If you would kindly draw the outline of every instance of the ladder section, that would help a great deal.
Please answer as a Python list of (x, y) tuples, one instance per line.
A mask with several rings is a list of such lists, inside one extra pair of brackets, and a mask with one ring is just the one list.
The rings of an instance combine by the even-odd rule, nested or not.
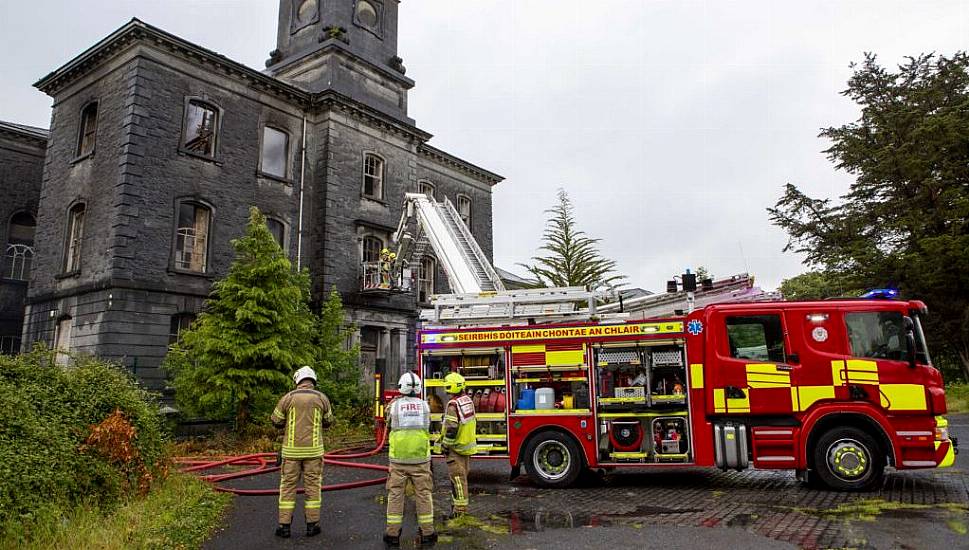
[(428, 242), (435, 252), (448, 277), (450, 285), (453, 291), (460, 294), (502, 291), (504, 287), (495, 271), (456, 210), (446, 197), (443, 203), (439, 203), (423, 194), (408, 193), (405, 198), (407, 202), (414, 205), (418, 222)]
[(582, 320), (596, 316), (595, 304), (597, 295), (584, 287), (560, 287), (483, 293), (473, 293), (438, 295), (432, 297), (433, 308), (422, 310), (421, 319), (431, 324), (458, 324), (467, 325), (479, 323), (493, 323), (497, 321), (523, 321), (531, 319), (545, 321), (561, 319)]

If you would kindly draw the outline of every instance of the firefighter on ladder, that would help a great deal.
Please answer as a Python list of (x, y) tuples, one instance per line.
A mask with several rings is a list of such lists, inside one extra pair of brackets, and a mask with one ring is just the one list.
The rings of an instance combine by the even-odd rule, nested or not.
[(321, 439), (321, 431), (333, 421), (332, 407), (327, 397), (315, 389), (317, 377), (314, 370), (308, 366), (302, 366), (292, 377), (297, 387), (282, 397), (271, 415), (272, 423), (279, 428), (285, 426), (285, 438), (282, 448), (282, 462), (280, 477), (278, 524), (275, 533), (277, 537), (288, 538), (291, 533), (290, 526), (296, 503), (297, 483), (302, 472), (305, 495), (305, 516), (307, 524), (306, 536), (315, 536), (321, 532), (319, 523), (320, 517), (322, 472), (324, 448)]
[(417, 517), (421, 535), (419, 543), (423, 546), (433, 545), (437, 540), (437, 534), (434, 529), (433, 505), (432, 501), (433, 483), (430, 454), (430, 409), (426, 401), (420, 398), (422, 380), (413, 372), (405, 372), (398, 381), (398, 388), (401, 395), (390, 404), (388, 409), (389, 449), (389, 470), (387, 484), (388, 493), (384, 542), (391, 547), (399, 547), (405, 502), (405, 493), (407, 482), (411, 482), (414, 488)]
[(446, 392), (452, 396), (445, 409), (441, 444), (442, 452), (446, 458), (449, 479), (452, 485), (452, 505), (451, 518), (466, 513), (469, 503), (468, 478), (471, 457), (476, 451), (476, 428), (475, 409), (472, 399), (465, 392), (466, 383), (464, 377), (455, 371), (445, 375), (444, 384)]

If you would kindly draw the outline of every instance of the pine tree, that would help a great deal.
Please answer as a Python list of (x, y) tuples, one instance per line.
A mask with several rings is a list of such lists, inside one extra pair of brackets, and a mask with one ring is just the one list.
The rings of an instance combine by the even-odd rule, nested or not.
[(172, 374), (178, 404), (185, 409), (211, 418), (235, 415), (237, 429), (241, 430), (248, 424), (256, 407), (263, 408), (292, 386), (291, 373), (304, 363), (312, 365), (317, 356), (314, 341), (319, 333), (319, 326), (309, 306), (309, 276), (304, 272), (297, 272), (268, 229), (264, 216), (253, 206), (245, 235), (232, 241), (236, 256), (227, 276), (215, 284), (203, 311), (190, 329), (182, 333), (166, 359), (166, 369)]
[(600, 239), (591, 238), (576, 228), (574, 208), (566, 192), (562, 188), (558, 192), (558, 204), (545, 212), (549, 215), (543, 235), (543, 244), (539, 249), (546, 251), (547, 255), (533, 257), (535, 265), (517, 264), (528, 270), (539, 282), (539, 287), (588, 286), (593, 290), (620, 286), (626, 277), (615, 273), (616, 261), (602, 257), (596, 246)]
[(359, 345), (348, 348), (346, 344), (356, 329), (345, 322), (345, 316), (340, 295), (334, 287), (323, 305), (317, 323), (315, 344), (316, 360), (316, 371), (319, 379), (318, 388), (326, 394), (337, 409), (348, 411), (360, 411), (369, 394), (361, 384), (361, 373), (359, 361)]

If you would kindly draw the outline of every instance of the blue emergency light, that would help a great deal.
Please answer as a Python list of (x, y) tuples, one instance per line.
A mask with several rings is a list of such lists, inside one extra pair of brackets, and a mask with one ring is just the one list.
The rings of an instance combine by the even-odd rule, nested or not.
[(872, 289), (862, 295), (861, 298), (868, 299), (895, 299), (899, 294), (899, 290), (894, 288), (883, 288), (881, 289)]

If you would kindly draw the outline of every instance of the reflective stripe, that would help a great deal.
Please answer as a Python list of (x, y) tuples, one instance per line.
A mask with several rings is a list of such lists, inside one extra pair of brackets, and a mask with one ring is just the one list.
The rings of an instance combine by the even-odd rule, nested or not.
[(394, 525), (401, 524), (403, 519), (403, 515), (395, 515), (387, 514), (387, 524)]
[(321, 500), (312, 500), (310, 501), (306, 501), (305, 505), (306, 509), (319, 509), (321, 505)]
[(320, 440), (321, 415), (319, 409), (314, 409), (313, 433), (312, 434), (312, 446), (315, 447), (320, 445)]
[(291, 510), (295, 509), (295, 505), (296, 505), (295, 501), (281, 501), (283, 500), (279, 501), (279, 509), (284, 510)]
[(432, 514), (420, 515), (418, 515), (418, 523), (425, 524), (429, 523), (433, 523), (433, 512)]
[(275, 420), (283, 420), (285, 417), (281, 411), (277, 408), (272, 412), (271, 418)]
[(295, 434), (296, 416), (296, 412), (295, 407), (291, 407), (288, 412), (287, 431), (287, 442), (289, 447), (295, 447)]
[(282, 449), (282, 456), (285, 458), (295, 459), (318, 458), (324, 454), (324, 446), (320, 445), (313, 447), (300, 447), (284, 445)]

